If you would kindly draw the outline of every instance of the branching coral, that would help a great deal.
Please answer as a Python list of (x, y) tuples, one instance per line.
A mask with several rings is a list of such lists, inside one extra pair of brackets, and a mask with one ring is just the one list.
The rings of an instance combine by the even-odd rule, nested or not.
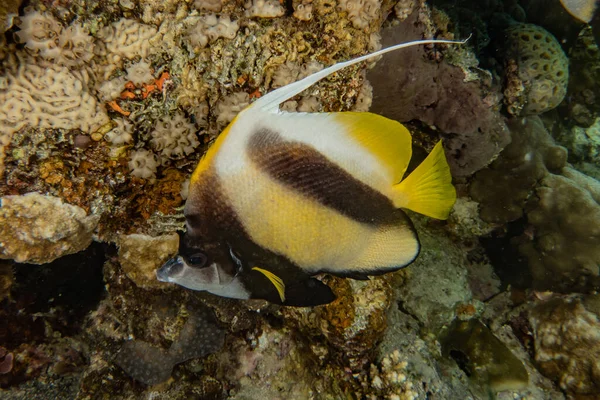
[(414, 385), (408, 377), (407, 372), (408, 362), (402, 359), (399, 351), (396, 350), (383, 358), (379, 367), (375, 364), (371, 364), (370, 369), (370, 388), (365, 388), (374, 394), (368, 396), (367, 399), (385, 398), (391, 400), (413, 400), (418, 398), (418, 393), (413, 387)]

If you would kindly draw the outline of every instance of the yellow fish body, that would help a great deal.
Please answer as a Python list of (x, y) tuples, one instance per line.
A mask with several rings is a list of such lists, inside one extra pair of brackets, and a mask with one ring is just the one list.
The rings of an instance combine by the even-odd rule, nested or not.
[(411, 263), (419, 253), (419, 241), (411, 221), (401, 208), (406, 208), (437, 219), (446, 219), (456, 199), (448, 165), (440, 141), (426, 159), (408, 177), (404, 176), (411, 158), (411, 135), (399, 122), (366, 112), (314, 113), (288, 113), (279, 111), (279, 105), (324, 77), (344, 67), (384, 52), (427, 41), (421, 41), (396, 46), (331, 67), (265, 95), (240, 113), (221, 134), (194, 171), (185, 208), (187, 231), (180, 248), (180, 254), (157, 272), (159, 279), (197, 290), (207, 290), (226, 297), (261, 298), (288, 305), (313, 305), (331, 302), (334, 298), (329, 288), (311, 276), (321, 272), (361, 279), (396, 270)]

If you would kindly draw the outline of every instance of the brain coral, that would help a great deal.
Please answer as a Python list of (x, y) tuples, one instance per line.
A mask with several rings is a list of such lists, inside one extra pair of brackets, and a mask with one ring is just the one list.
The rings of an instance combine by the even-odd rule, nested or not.
[(78, 129), (90, 134), (94, 132), (109, 121), (106, 111), (89, 92), (84, 81), (77, 78), (65, 67), (55, 66), (44, 68), (30, 64), (25, 64), (20, 66), (16, 72), (7, 74), (6, 79), (8, 84), (5, 89), (0, 89), (0, 173), (3, 169), (2, 164), (4, 149), (10, 142), (13, 133), (25, 127), (33, 127), (55, 129)]
[(514, 115), (536, 115), (552, 109), (561, 103), (566, 93), (569, 75), (568, 70), (568, 59), (557, 40), (549, 32), (538, 26), (531, 24), (515, 24), (506, 29), (505, 56), (505, 84), (504, 93), (508, 111)]

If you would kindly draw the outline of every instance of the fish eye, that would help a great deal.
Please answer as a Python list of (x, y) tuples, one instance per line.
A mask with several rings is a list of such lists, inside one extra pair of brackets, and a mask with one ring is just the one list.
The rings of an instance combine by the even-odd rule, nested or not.
[(205, 265), (207, 261), (207, 257), (205, 254), (201, 253), (196, 253), (192, 255), (187, 259), (189, 267), (197, 268), (201, 268)]

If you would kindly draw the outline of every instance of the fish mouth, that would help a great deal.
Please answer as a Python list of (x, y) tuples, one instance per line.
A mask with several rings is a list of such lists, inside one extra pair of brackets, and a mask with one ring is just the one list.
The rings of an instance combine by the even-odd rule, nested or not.
[(156, 275), (158, 280), (162, 282), (171, 282), (170, 277), (176, 272), (181, 270), (184, 266), (184, 262), (182, 256), (175, 256), (162, 265), (159, 269), (156, 270)]

